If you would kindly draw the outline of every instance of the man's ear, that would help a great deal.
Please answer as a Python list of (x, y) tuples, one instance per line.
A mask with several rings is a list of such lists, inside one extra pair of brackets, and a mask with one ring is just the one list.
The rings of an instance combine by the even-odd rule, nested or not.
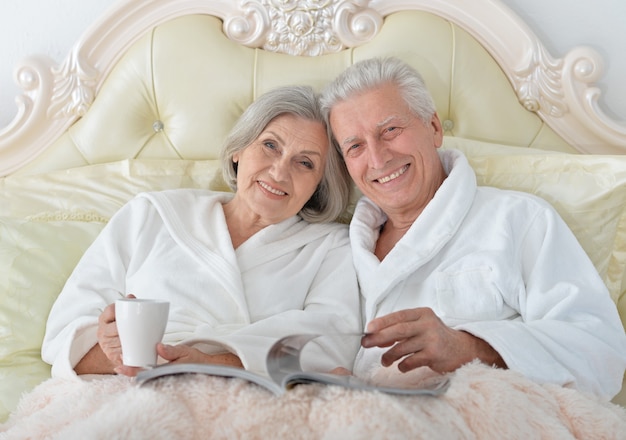
[(442, 146), (443, 142), (443, 128), (440, 120), (436, 111), (431, 118), (430, 124), (433, 130), (433, 135), (435, 147), (438, 148)]

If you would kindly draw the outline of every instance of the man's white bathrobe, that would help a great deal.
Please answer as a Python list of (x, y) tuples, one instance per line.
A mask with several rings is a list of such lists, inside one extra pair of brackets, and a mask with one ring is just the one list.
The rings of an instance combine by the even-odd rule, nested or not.
[[(570, 230), (551, 206), (543, 200), (528, 194), (477, 186), (474, 172), (461, 152), (451, 150), (439, 152), (448, 176), (432, 200), (404, 236), (381, 262), (373, 253), (381, 225), (387, 220), (385, 214), (367, 198), (362, 198), (357, 205), (350, 229), (354, 260), (365, 304), (365, 322), (396, 310), (429, 306), (448, 326), (468, 332), (488, 342), (502, 357), (509, 368), (537, 381), (568, 385), (609, 399), (619, 392), (626, 364), (626, 337), (615, 306), (596, 270)], [(355, 372), (364, 375), (380, 363), (380, 356), (386, 349), (361, 349), (355, 363)]]
[[(311, 224), (296, 216), (261, 230), (234, 250), (221, 206), (233, 195), (200, 190), (173, 190), (139, 195), (116, 213), (81, 259), (51, 310), (42, 349), (42, 358), (52, 365), (52, 376), (74, 376), (74, 365), (97, 343), (96, 333), (98, 317), (104, 307), (124, 295), (133, 294), (139, 298), (156, 298), (170, 301), (170, 313), (164, 341), (170, 344), (186, 343), (209, 353), (232, 351), (240, 357), (246, 369), (265, 373), (265, 356), (271, 344), (281, 336), (293, 333), (354, 333), (362, 330), (358, 288), (350, 251), (347, 226), (336, 224)], [(310, 367), (324, 370), (340, 366), (351, 368), (359, 339), (354, 337), (325, 344), (326, 354), (317, 356)]]

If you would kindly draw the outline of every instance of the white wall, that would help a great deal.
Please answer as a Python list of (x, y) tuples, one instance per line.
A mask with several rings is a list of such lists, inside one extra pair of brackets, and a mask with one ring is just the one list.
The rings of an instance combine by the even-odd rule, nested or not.
[(626, 0), (587, 0), (583, 1), (567, 0), (501, 0), (529, 25), (553, 56), (562, 58), (573, 46), (586, 45), (593, 47), (605, 60), (605, 74), (598, 84), (602, 92), (601, 104), (606, 113), (620, 121), (626, 122)]
[(13, 69), (21, 59), (33, 54), (46, 54), (59, 64), (64, 60), (72, 45), (100, 14), (108, 7), (113, 4), (113, 0), (0, 0), (0, 130), (12, 120), (17, 110), (14, 97), (22, 92), (13, 80)]
[[(526, 21), (530, 27), (539, 37), (553, 56), (560, 57), (576, 45), (588, 44), (596, 49), (605, 59), (605, 76), (597, 83), (603, 92), (601, 103), (606, 112), (621, 121), (626, 121), (626, 25), (626, 0), (595, 0), (591, 1), (553, 0), (501, 0)], [(46, 54), (58, 63), (64, 59), (71, 46), (87, 28), (115, 0), (0, 0), (0, 99), (0, 129), (8, 124), (14, 117), (16, 110), (14, 98), (20, 91), (13, 81), (13, 68), (19, 60), (26, 56), (36, 53)]]

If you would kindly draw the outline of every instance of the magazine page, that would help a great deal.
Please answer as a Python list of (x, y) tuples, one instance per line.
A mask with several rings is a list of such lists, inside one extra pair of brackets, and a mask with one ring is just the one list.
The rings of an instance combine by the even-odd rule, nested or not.
[(395, 387), (371, 384), (352, 375), (338, 375), (327, 373), (303, 371), (301, 365), (301, 356), (306, 344), (315, 339), (328, 336), (334, 337), (341, 336), (364, 336), (361, 334), (331, 335), (300, 334), (285, 337), (276, 342), (272, 347), (267, 358), (267, 369), (271, 378), (283, 388), (287, 390), (299, 384), (318, 383), (341, 386), (349, 388), (405, 395), (439, 395), (445, 392), (449, 385), (449, 379), (444, 376), (432, 379), (417, 386), (405, 387)]
[[(141, 386), (155, 379), (166, 376), (186, 374), (204, 374), (217, 376), (243, 379), (264, 387), (276, 395), (280, 395), (297, 385), (316, 383), (341, 386), (349, 388), (405, 395), (428, 395), (435, 396), (444, 393), (449, 385), (449, 379), (445, 376), (411, 387), (395, 387), (370, 384), (363, 380), (351, 375), (338, 375), (327, 373), (302, 371), (301, 358), (303, 350), (310, 341), (325, 335), (311, 334), (297, 334), (281, 338), (270, 348), (266, 361), (269, 378), (240, 368), (209, 364), (166, 364), (142, 371), (136, 376), (136, 383)], [(354, 334), (348, 335), (329, 335), (334, 337), (339, 336), (362, 336)]]
[(283, 387), (288, 390), (298, 385), (303, 384), (320, 383), (330, 385), (335, 385), (353, 389), (369, 391), (377, 391), (389, 394), (410, 395), (425, 395), (436, 396), (444, 393), (449, 386), (449, 379), (443, 376), (436, 380), (432, 380), (418, 387), (412, 387), (402, 388), (370, 384), (354, 376), (344, 376), (331, 374), (308, 372), (289, 374), (284, 380)]
[(284, 384), (287, 377), (295, 373), (303, 373), (300, 361), (302, 351), (306, 344), (312, 340), (317, 338), (321, 335), (315, 334), (297, 334), (281, 338), (272, 346), (267, 356), (266, 363), (267, 370), (269, 375), (276, 384)]
[(162, 377), (186, 374), (202, 374), (233, 378), (240, 378), (264, 387), (275, 394), (279, 395), (285, 392), (285, 388), (274, 382), (269, 378), (240, 368), (211, 364), (178, 363), (180, 364), (165, 364), (149, 369), (143, 370), (136, 375), (136, 382), (140, 387), (151, 381)]

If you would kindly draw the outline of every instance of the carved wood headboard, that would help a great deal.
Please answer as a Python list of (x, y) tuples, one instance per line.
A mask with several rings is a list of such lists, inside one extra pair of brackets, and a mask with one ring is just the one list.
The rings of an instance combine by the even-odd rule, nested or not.
[(603, 73), (602, 58), (589, 47), (575, 47), (562, 58), (553, 58), (526, 25), (502, 3), (492, 0), (476, 0), (461, 7), (456, 0), (243, 0), (239, 1), (225, 0), (136, 0), (118, 3), (89, 28), (60, 65), (55, 65), (45, 57), (33, 56), (17, 66), (15, 76), (23, 92), (17, 99), (19, 109), (15, 119), (0, 132), (0, 176), (16, 172), (42, 153), (73, 124), (87, 113), (109, 74), (128, 48), (154, 27), (183, 15), (204, 14), (214, 15), (223, 21), (223, 32), (231, 40), (243, 46), (304, 58), (317, 57), (322, 59), (330, 54), (342, 53), (375, 41), (388, 17), (401, 10), (425, 11), (441, 17), (473, 36), (499, 65), (510, 82), (521, 105), (538, 116), (572, 147), (584, 153), (621, 154), (626, 151), (626, 127), (607, 116), (598, 106), (600, 91), (594, 84)]

